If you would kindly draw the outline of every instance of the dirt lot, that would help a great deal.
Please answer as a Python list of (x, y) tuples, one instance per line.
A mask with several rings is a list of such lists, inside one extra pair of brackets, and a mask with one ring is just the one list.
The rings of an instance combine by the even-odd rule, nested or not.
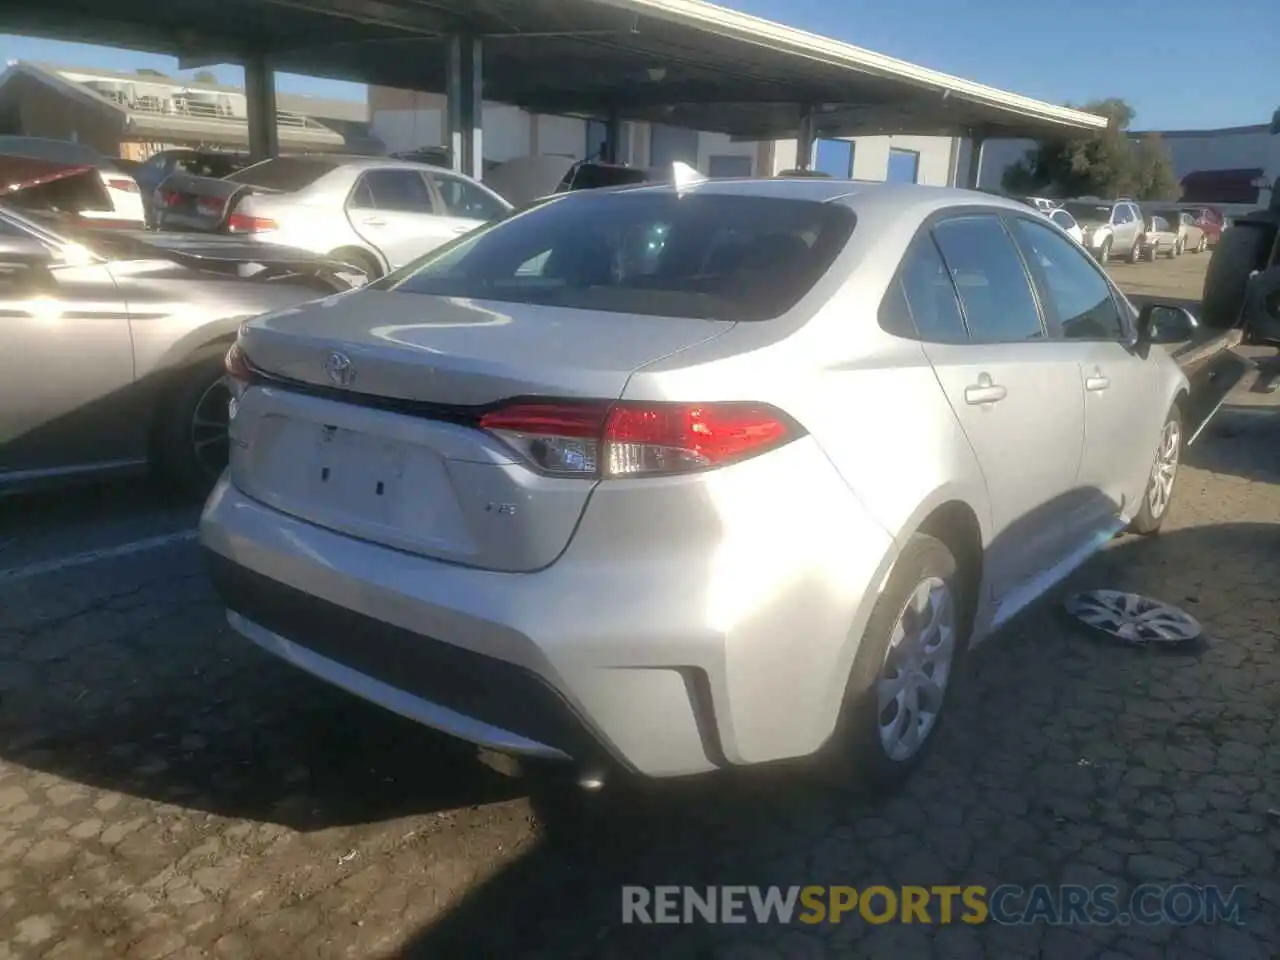
[[(1052, 600), (1041, 603), (980, 651), (934, 754), (899, 796), (874, 808), (774, 772), (601, 795), (594, 810), (530, 801), (520, 785), (476, 766), (461, 747), (308, 680), (230, 634), (206, 585), (190, 533), (194, 513), (136, 489), (108, 489), (0, 508), (0, 958), (497, 958), (910, 958), (1271, 960), (1280, 955), (1280, 599), (1280, 402), (1251, 374), (1187, 458), (1167, 533), (1152, 542), (1121, 538), (1063, 587), (1122, 586), (1163, 598), (1195, 612), (1208, 630), (1204, 649), (1170, 656), (1097, 644), (1065, 624)], [(857, 921), (824, 928), (620, 926), (619, 884), (987, 883), (1171, 883), (1248, 888), (1243, 926), (963, 927), (873, 926)], [(1141, 295), (1197, 296), (1205, 257), (1114, 268), (1122, 283)]]

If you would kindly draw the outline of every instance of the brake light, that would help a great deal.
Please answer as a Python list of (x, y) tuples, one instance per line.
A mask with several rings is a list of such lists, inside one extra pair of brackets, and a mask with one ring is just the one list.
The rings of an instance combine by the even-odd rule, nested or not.
[(133, 193), (140, 193), (140, 190), (136, 182), (130, 179), (116, 178), (108, 178), (106, 182), (110, 188), (124, 192)]
[(754, 403), (708, 403), (702, 404), (609, 402), (527, 402), (512, 403), (482, 416), (479, 427), (497, 435), (539, 469), (558, 475), (606, 478), (679, 474), (716, 468), (766, 452), (803, 434), (803, 428), (772, 406)]
[(224, 359), (224, 365), (227, 375), (232, 379), (241, 384), (248, 384), (252, 377), (252, 370), (243, 351), (237, 343), (233, 343), (229, 349)]
[(228, 230), (233, 233), (257, 233), (271, 231), (278, 229), (278, 223), (270, 218), (258, 217), (241, 213), (232, 213), (227, 220)]

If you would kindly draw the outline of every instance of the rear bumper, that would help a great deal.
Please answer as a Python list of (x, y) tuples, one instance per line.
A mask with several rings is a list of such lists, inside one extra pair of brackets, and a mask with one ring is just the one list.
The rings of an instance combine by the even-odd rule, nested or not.
[(492, 749), (594, 765), (610, 761), (648, 776), (674, 776), (810, 754), (831, 734), (866, 618), (895, 551), (890, 536), (868, 519), (810, 440), (740, 466), (742, 484), (778, 491), (778, 473), (808, 481), (810, 490), (781, 499), (771, 522), (762, 525), (759, 496), (725, 496), (715, 519), (720, 537), (686, 543), (628, 527), (649, 522), (625, 509), (625, 482), (598, 494), (562, 558), (533, 573), (502, 573), (435, 561), (361, 540), (291, 517), (251, 499), (223, 477), (206, 504), (200, 529), (212, 576), (233, 627), (265, 649), (322, 679), (424, 724)]

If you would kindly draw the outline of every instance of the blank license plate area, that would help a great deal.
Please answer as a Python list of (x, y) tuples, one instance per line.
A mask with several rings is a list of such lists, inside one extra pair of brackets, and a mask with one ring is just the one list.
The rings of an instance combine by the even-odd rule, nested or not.
[(399, 502), (406, 466), (406, 451), (401, 444), (330, 426), (322, 426), (316, 432), (316, 444), (308, 479), (309, 499), (361, 519), (383, 524), (389, 523), (394, 512), (391, 505)]
[(442, 536), (452, 538), (458, 531), (458, 507), (443, 459), (430, 447), (279, 415), (263, 417), (255, 442), (252, 473), (272, 502), (289, 512), (348, 528), (378, 527), (396, 531), (399, 538), (433, 541)]

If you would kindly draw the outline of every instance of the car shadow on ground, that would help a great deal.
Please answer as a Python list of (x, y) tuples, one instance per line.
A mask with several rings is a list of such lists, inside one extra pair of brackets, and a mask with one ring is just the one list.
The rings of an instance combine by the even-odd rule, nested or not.
[(22, 582), (5, 588), (0, 607), (0, 759), (97, 788), (230, 817), (277, 823), (301, 831), (382, 821), (394, 817), (493, 802), (519, 794), (514, 782), (475, 762), (474, 750), (314, 680), (262, 652), (228, 628), (197, 551), (187, 547), (156, 558), (157, 570), (136, 576), (133, 590), (103, 589), (90, 580), (92, 568), (67, 574), (78, 595), (74, 600)]
[[(1256, 624), (1280, 622), (1280, 524), (1227, 524), (1121, 539), (975, 653), (950, 717), (924, 764), (897, 795), (877, 801), (820, 787), (797, 767), (763, 769), (699, 780), (671, 781), (536, 805), (546, 827), (540, 843), (421, 932), (398, 956), (403, 960), (458, 956), (599, 957), (719, 957), (721, 949), (749, 943), (772, 950), (743, 956), (819, 956), (822, 943), (858, 941), (859, 955), (917, 957), (972, 955), (974, 931), (943, 927), (847, 925), (843, 928), (622, 925), (621, 885), (894, 884), (1077, 882), (1130, 884), (1144, 880), (1137, 858), (1169, 851), (1174, 794), (1187, 793), (1187, 809), (1199, 810), (1206, 858), (1186, 873), (1190, 882), (1266, 885), (1268, 876), (1214, 877), (1224, 837), (1238, 835), (1229, 811), (1200, 802), (1209, 790), (1231, 789), (1230, 752), (1268, 748), (1239, 730), (1254, 723), (1262, 735), (1280, 705), (1280, 636), (1257, 634)], [(1059, 601), (1071, 590), (1097, 587), (1139, 591), (1191, 611), (1206, 627), (1205, 643), (1177, 653), (1122, 646), (1067, 620)], [(1041, 956), (1046, 928), (982, 929), (987, 955)], [(1240, 777), (1241, 788), (1260, 777), (1264, 790), (1280, 788), (1280, 763), (1265, 761)], [(1271, 584), (1244, 595), (1219, 596), (1204, 572), (1232, 583)], [(1098, 943), (1080, 938), (1059, 955), (1093, 955)], [(1169, 760), (1184, 755), (1205, 756), (1203, 764), (1180, 769)], [(1211, 956), (1205, 930), (1184, 934)], [(1223, 683), (1233, 686), (1231, 698), (1217, 693)]]

